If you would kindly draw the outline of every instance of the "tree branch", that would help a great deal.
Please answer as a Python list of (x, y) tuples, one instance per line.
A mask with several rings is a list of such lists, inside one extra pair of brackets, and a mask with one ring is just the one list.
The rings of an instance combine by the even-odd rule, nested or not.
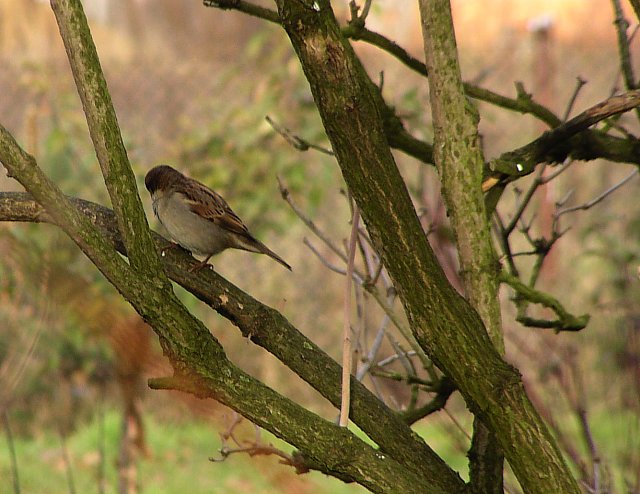
[(82, 6), (80, 0), (52, 0), (51, 3), (66, 50), (76, 85), (82, 104), (95, 150), (129, 256), (131, 265), (137, 271), (144, 271), (146, 277), (150, 280), (155, 278), (154, 283), (167, 283), (166, 279), (159, 268), (159, 261), (153, 247), (148, 226), (133, 174), (119, 129), (116, 115)]
[[(470, 104), (463, 90), (452, 17), (448, 0), (419, 0), (425, 54), (428, 68), (431, 107), (434, 129), (434, 144), (436, 162), (442, 183), (442, 192), (455, 237), (466, 296), (480, 316), (496, 349), (504, 355), (504, 344), (502, 332), (501, 311), (498, 296), (497, 262), (492, 244), (491, 233), (481, 188), (484, 159), (480, 145), (477, 125), (479, 118), (476, 108)], [(471, 448), (469, 452), (471, 491), (486, 494), (503, 494), (504, 456), (494, 433), (476, 415)]]
[(584, 328), (588, 323), (590, 316), (586, 314), (579, 316), (575, 316), (567, 312), (557, 299), (548, 294), (539, 291), (522, 283), (519, 279), (503, 271), (500, 275), (500, 280), (507, 284), (517, 292), (518, 296), (529, 302), (539, 304), (551, 309), (556, 313), (558, 319), (553, 321), (536, 319), (528, 317), (524, 315), (518, 315), (517, 321), (526, 326), (542, 328), (551, 328), (557, 331), (578, 331)]
[[(463, 83), (464, 91), (468, 96), (497, 106), (524, 114), (531, 114), (551, 127), (558, 126), (562, 122), (552, 111), (533, 100), (531, 95), (519, 90), (517, 99), (510, 98), (469, 83)], [(361, 25), (351, 23), (341, 30), (345, 37), (358, 41), (364, 41), (385, 51), (393, 56), (405, 65), (417, 73), (426, 77), (428, 76), (427, 65), (411, 55), (402, 47), (382, 34), (374, 32)]]
[(620, 0), (612, 0), (612, 3), (615, 16), (614, 23), (616, 30), (618, 41), (618, 49), (619, 53), (620, 67), (625, 85), (627, 90), (632, 90), (637, 87), (631, 61), (629, 42), (627, 35), (627, 31), (629, 24), (627, 20), (625, 19)]
[[(270, 352), (318, 391), (336, 407), (340, 406), (341, 368), (336, 362), (299, 331), (283, 316), (275, 310), (262, 304), (211, 270), (204, 270), (194, 276), (188, 269), (198, 262), (178, 249), (169, 248), (172, 243), (157, 235), (153, 234), (157, 250), (163, 253), (161, 261), (168, 276), (208, 305), (239, 328), (243, 335)], [(442, 475), (442, 469), (449, 469), (410, 428), (357, 380), (351, 379), (351, 419), (380, 446), (383, 451), (411, 468), (428, 472), (433, 470), (433, 475)], [(0, 193), (0, 221), (56, 222), (27, 193)], [(71, 199), (72, 203), (87, 218), (102, 231), (106, 238), (124, 255), (124, 250), (113, 212), (105, 207), (79, 199)]]
[[(550, 492), (566, 484), (568, 493), (578, 491), (551, 436), (526, 396), (518, 373), (502, 360), (492, 344), (478, 315), (448, 282), (427, 241), (401, 176), (391, 154), (382, 124), (382, 118), (376, 98), (364, 70), (351, 45), (342, 35), (328, 0), (314, 0), (317, 10), (302, 0), (276, 0), (283, 25), (302, 64), (326, 131), (350, 192), (358, 204), (375, 248), (385, 264), (403, 303), (411, 328), (421, 345), (440, 369), (451, 378), (463, 395), (473, 413), (480, 417), (495, 433), (521, 483), (532, 492)], [(544, 468), (548, 475), (541, 480), (538, 468)]]
[(203, 0), (203, 5), (206, 7), (212, 7), (224, 10), (236, 10), (254, 17), (260, 18), (267, 21), (279, 24), (280, 20), (278, 13), (274, 11), (251, 3), (243, 0)]
[[(488, 163), (488, 168), (483, 184), (483, 190), (487, 191), (499, 183), (504, 184), (532, 173), (536, 165), (542, 161), (561, 162), (565, 159), (573, 146), (569, 141), (573, 137), (599, 122), (614, 115), (626, 112), (640, 105), (640, 90), (633, 90), (617, 96), (612, 97), (592, 107), (563, 124), (545, 133), (530, 143), (522, 147), (504, 154)], [(589, 140), (598, 134), (593, 132), (581, 137), (589, 147)], [(624, 139), (628, 146), (639, 147), (638, 140)], [(627, 158), (634, 156), (629, 152), (624, 152)], [(587, 152), (574, 158), (587, 157)], [(591, 158), (598, 157), (599, 153), (593, 153)], [(604, 139), (604, 135), (599, 136)]]

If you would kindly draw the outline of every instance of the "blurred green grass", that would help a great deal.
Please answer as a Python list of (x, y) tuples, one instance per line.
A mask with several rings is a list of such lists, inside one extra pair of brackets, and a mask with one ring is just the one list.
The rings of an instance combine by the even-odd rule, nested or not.
[[(353, 494), (367, 492), (357, 485), (350, 485), (316, 472), (297, 476), (292, 468), (281, 464), (276, 456), (250, 458), (247, 454), (233, 454), (223, 462), (210, 462), (209, 457), (219, 458), (221, 442), (216, 425), (200, 421), (191, 421), (168, 425), (147, 414), (145, 420), (149, 457), (138, 459), (138, 475), (140, 491), (167, 494), (189, 492), (194, 494), (223, 492), (229, 494), (251, 493), (264, 494), (277, 492)], [(60, 435), (51, 430), (44, 430), (34, 438), (16, 438), (14, 444), (16, 452), (21, 493), (70, 493)], [(66, 440), (76, 493), (98, 492), (100, 461), (100, 424), (97, 419), (82, 426)], [(104, 463), (105, 493), (118, 492), (117, 465), (121, 419), (118, 411), (108, 411), (104, 421)], [(4, 434), (0, 436), (0, 493), (12, 492), (12, 472), (7, 438)], [(263, 431), (262, 436), (263, 442), (281, 446), (285, 452), (292, 449)]]
[[(316, 493), (355, 494), (368, 492), (358, 485), (350, 485), (316, 472), (298, 476), (291, 467), (280, 464), (275, 456), (250, 457), (245, 454), (234, 454), (222, 462), (210, 462), (209, 457), (220, 458), (221, 440), (217, 431), (225, 429), (216, 423), (192, 419), (176, 422), (158, 419), (148, 412), (145, 416), (146, 436), (150, 455), (137, 461), (140, 492), (167, 494), (187, 492), (195, 494), (223, 492), (227, 494), (256, 493)], [(70, 493), (61, 441), (57, 432), (46, 428), (31, 438), (21, 437), (14, 440), (22, 493)], [(81, 426), (66, 440), (76, 492), (98, 492), (100, 461), (100, 423), (97, 417)], [(603, 458), (613, 460), (629, 451), (629, 431), (640, 428), (637, 418), (633, 413), (594, 413), (592, 417), (592, 432)], [(451, 467), (459, 471), (462, 478), (467, 479), (467, 460), (459, 445), (462, 432), (458, 430), (458, 441), (453, 437), (450, 420), (441, 415), (418, 425), (417, 431)], [(118, 410), (112, 410), (106, 413), (104, 420), (104, 467), (105, 493), (117, 492), (117, 465), (121, 420)], [(0, 437), (0, 493), (12, 492), (12, 472), (7, 438), (3, 433)], [(290, 452), (293, 448), (262, 430), (261, 441)], [(623, 492), (624, 479), (614, 474), (613, 483), (617, 492)], [(571, 416), (565, 416), (566, 428), (576, 427)], [(471, 421), (463, 419), (460, 424), (469, 434)], [(511, 474), (506, 479), (513, 481)]]

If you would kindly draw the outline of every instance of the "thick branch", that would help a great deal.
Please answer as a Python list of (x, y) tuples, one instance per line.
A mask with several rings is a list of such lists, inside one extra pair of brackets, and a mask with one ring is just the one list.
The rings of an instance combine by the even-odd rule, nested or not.
[[(406, 492), (422, 493), (425, 480), (392, 459), (370, 447), (349, 432), (330, 423), (283, 397), (234, 366), (227, 359), (221, 346), (206, 328), (171, 298), (164, 298), (152, 287), (135, 276), (122, 280), (121, 275), (114, 275), (115, 283), (127, 284), (128, 288), (116, 286), (160, 335), (162, 345), (181, 377), (174, 382), (189, 382), (188, 390), (200, 397), (211, 397), (236, 410), (257, 424), (297, 447), (309, 456), (314, 466), (326, 473), (358, 482), (375, 492), (394, 492), (400, 482)], [(51, 215), (25, 193), (0, 193), (0, 218), (13, 221), (51, 221), (69, 226), (58, 208)], [(113, 212), (102, 207), (80, 200), (72, 201), (62, 195), (58, 199), (63, 209), (87, 230), (96, 231), (95, 225), (110, 227), (102, 232), (122, 248)], [(217, 293), (223, 308), (228, 302), (223, 291)], [(174, 266), (173, 270), (188, 274), (183, 258), (182, 267)], [(238, 302), (233, 310), (243, 313), (243, 306)], [(428, 492), (438, 493), (446, 491), (435, 487)], [(9, 163), (4, 154), (0, 154), (3, 163)], [(0, 151), (5, 150), (4, 142), (0, 142)], [(259, 320), (264, 313), (254, 316)], [(171, 253), (166, 254), (178, 256), (179, 252)]]
[[(157, 249), (163, 252), (161, 259), (165, 271), (170, 278), (181, 285), (238, 327), (243, 335), (272, 353), (337, 407), (340, 403), (340, 388), (341, 370), (338, 364), (299, 331), (277, 311), (262, 304), (211, 270), (205, 270), (194, 276), (189, 270), (196, 262), (178, 249), (169, 249), (170, 243), (156, 234), (155, 239)], [(437, 472), (447, 468), (419, 437), (414, 434), (401, 418), (386, 407), (357, 380), (352, 379), (351, 419), (379, 445), (383, 451), (412, 468), (428, 472), (433, 469)], [(26, 193), (0, 193), (0, 221), (49, 221), (54, 220)], [(102, 231), (111, 243), (123, 253), (123, 247), (113, 212), (99, 205), (78, 199), (72, 199), (73, 204)], [(435, 460), (436, 466), (427, 466)]]
[[(597, 145), (600, 138), (610, 144), (611, 138), (593, 131), (587, 134), (576, 136), (593, 125), (605, 119), (617, 114), (623, 113), (640, 106), (640, 90), (633, 90), (606, 100), (592, 107), (565, 123), (545, 133), (530, 143), (518, 149), (506, 153), (488, 163), (488, 172), (483, 183), (483, 190), (488, 190), (496, 184), (508, 182), (532, 173), (536, 165), (543, 161), (562, 162), (572, 150), (573, 147), (579, 148), (581, 143), (587, 148), (573, 158), (596, 157), (610, 157), (612, 151), (607, 152), (603, 145), (596, 148), (602, 153), (594, 152), (593, 145)], [(626, 159), (633, 161), (633, 149), (637, 149), (640, 145), (636, 139), (618, 139), (626, 143), (626, 152), (622, 153)], [(575, 136), (578, 141), (574, 144), (569, 140)], [(635, 154), (635, 160), (640, 159)]]
[[(434, 142), (436, 165), (440, 173), (443, 195), (454, 232), (466, 295), (482, 319), (496, 349), (504, 355), (504, 343), (502, 334), (501, 311), (498, 296), (497, 266), (481, 186), (484, 160), (479, 142), (477, 109), (469, 103), (464, 93), (457, 55), (457, 50), (452, 18), (448, 0), (421, 0), (420, 5), (425, 54), (430, 75), (429, 80), (431, 105), (434, 127)], [(503, 492), (503, 454), (495, 437), (476, 416), (470, 456), (471, 491), (486, 494)]]
[(107, 85), (102, 71), (97, 53), (80, 0), (52, 0), (51, 3), (67, 53), (76, 85), (82, 104), (95, 150), (129, 256), (131, 264), (136, 270), (144, 270), (148, 278), (158, 277), (157, 283), (166, 282), (159, 267), (159, 261), (153, 247), (144, 211), (138, 194), (134, 175), (128, 159)]
[[(362, 66), (342, 34), (327, 0), (313, 1), (318, 9), (310, 8), (308, 1), (277, 0), (280, 17), (302, 64), (326, 130), (346, 182), (360, 208), (373, 242), (388, 269), (401, 298), (412, 329), (421, 345), (436, 364), (453, 380), (471, 408), (495, 433), (522, 483), (528, 486), (540, 482), (538, 466), (531, 456), (535, 453), (537, 459), (549, 454), (552, 458), (546, 483), (560, 481), (544, 492), (554, 491), (557, 486), (572, 482), (556, 478), (559, 472), (571, 479), (547, 429), (527, 398), (517, 372), (502, 360), (494, 348), (478, 315), (448, 282), (428, 244), (402, 178), (387, 145), (380, 114)], [(543, 492), (539, 488), (533, 487), (531, 492)]]

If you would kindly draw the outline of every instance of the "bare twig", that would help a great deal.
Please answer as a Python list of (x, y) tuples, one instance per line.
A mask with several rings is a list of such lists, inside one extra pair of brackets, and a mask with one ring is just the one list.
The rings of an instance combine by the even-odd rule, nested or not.
[(339, 425), (345, 428), (348, 424), (350, 405), (350, 387), (352, 363), (353, 362), (351, 332), (351, 307), (352, 275), (354, 267), (359, 218), (360, 216), (358, 206), (354, 203), (352, 219), (352, 225), (349, 243), (347, 267), (347, 274), (345, 282), (344, 301), (343, 338), (342, 383), (342, 392)]
[(556, 178), (570, 168), (577, 160), (568, 157), (561, 165), (557, 166), (557, 170), (543, 177), (542, 178), (542, 183), (545, 184), (550, 182)]
[[(382, 344), (387, 327), (390, 321), (389, 317), (385, 315), (382, 321), (367, 355), (363, 360), (363, 364), (357, 369), (356, 378), (360, 381), (362, 380), (373, 364), (376, 358), (378, 352)], [(375, 366), (380, 366), (379, 361)]]
[(408, 351), (401, 354), (403, 355), (398, 354), (394, 354), (389, 356), (384, 359), (383, 359), (376, 363), (377, 368), (378, 367), (383, 367), (389, 365), (399, 359), (403, 357), (406, 358), (411, 357), (416, 355), (416, 351)]
[[(251, 457), (263, 455), (274, 455), (280, 458), (280, 463), (285, 465), (292, 466), (296, 469), (296, 473), (301, 474), (310, 471), (305, 465), (301, 455), (290, 455), (270, 444), (266, 444), (261, 441), (260, 428), (254, 424), (255, 430), (255, 436), (253, 441), (243, 441), (236, 436), (236, 429), (243, 420), (242, 416), (234, 412), (232, 420), (226, 431), (220, 433), (222, 445), (219, 451), (221, 456), (218, 458), (210, 457), (208, 461), (215, 462), (223, 462), (233, 454), (245, 453)], [(236, 447), (228, 447), (227, 442), (231, 439)]]
[(203, 0), (203, 5), (206, 7), (211, 7), (218, 8), (222, 10), (236, 10), (255, 17), (275, 23), (280, 24), (280, 19), (279, 14), (275, 11), (259, 6), (243, 0)]
[(533, 182), (525, 194), (522, 200), (521, 200), (510, 222), (505, 227), (505, 234), (510, 235), (522, 217), (525, 210), (528, 206), (536, 191), (542, 183), (542, 178), (547, 164), (543, 163), (539, 169)]
[(323, 232), (318, 228), (315, 224), (302, 210), (293, 199), (288, 189), (281, 179), (277, 177), (279, 188), (281, 195), (294, 212), (313, 233), (326, 245), (345, 262), (347, 262), (347, 256), (343, 250), (337, 247), (333, 241)]
[[(558, 126), (562, 122), (551, 110), (536, 102), (530, 97), (524, 98), (520, 95), (516, 98), (510, 98), (469, 83), (464, 83), (464, 89), (466, 94), (471, 97), (503, 108), (525, 114), (531, 114), (551, 127)], [(390, 39), (381, 34), (351, 23), (342, 29), (344, 35), (351, 39), (364, 41), (385, 51), (395, 57), (406, 66), (424, 77), (428, 75), (426, 65), (416, 58), (412, 56), (402, 47)]]
[(296, 149), (300, 151), (308, 151), (310, 148), (331, 156), (335, 156), (334, 152), (330, 149), (316, 145), (292, 133), (289, 129), (278, 124), (270, 117), (266, 115), (265, 119), (272, 127), (280, 135), (291, 145)]
[[(390, 318), (393, 323), (398, 329), (409, 344), (416, 352), (425, 366), (432, 365), (417, 342), (408, 326), (402, 323), (390, 305), (384, 298), (376, 287), (370, 283), (364, 283), (366, 277), (354, 267), (353, 272), (359, 279), (357, 282), (363, 284), (363, 286), (376, 300), (378, 304)], [(337, 247), (333, 241), (317, 227), (313, 221), (300, 209), (291, 196), (288, 190), (281, 180), (278, 178), (281, 193), (283, 198), (287, 202), (294, 212), (314, 234), (346, 263), (347, 257), (343, 250)], [(328, 262), (320, 252), (312, 246), (310, 242), (306, 241), (305, 243), (321, 261), (326, 266), (330, 269), (340, 274), (346, 274), (346, 271), (335, 266)]]
[(366, 0), (363, 8), (361, 14), (357, 14), (360, 8), (356, 3), (355, 0), (351, 0), (349, 4), (351, 17), (348, 24), (354, 24), (359, 26), (364, 27), (366, 19), (368, 15), (371, 6), (372, 0)]
[(573, 109), (574, 105), (579, 93), (583, 87), (586, 83), (588, 82), (580, 77), (577, 78), (576, 86), (567, 106), (562, 121), (566, 122), (570, 115)]
[(557, 218), (565, 214), (580, 210), (587, 210), (601, 202), (617, 190), (627, 183), (639, 173), (639, 169), (635, 169), (632, 173), (617, 183), (610, 187), (594, 198), (580, 205), (575, 206), (563, 209), (554, 214), (556, 218)]

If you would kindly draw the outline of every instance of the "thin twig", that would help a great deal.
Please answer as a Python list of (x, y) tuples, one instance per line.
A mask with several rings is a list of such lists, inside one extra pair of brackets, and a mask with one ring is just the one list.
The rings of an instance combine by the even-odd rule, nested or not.
[[(361, 381), (373, 364), (383, 341), (387, 326), (390, 321), (389, 317), (385, 315), (375, 337), (367, 355), (362, 365), (358, 368), (356, 375), (357, 380)], [(375, 366), (379, 366), (378, 362)]]
[(203, 5), (206, 7), (211, 7), (218, 8), (222, 10), (237, 10), (252, 16), (275, 23), (280, 24), (280, 18), (278, 12), (259, 6), (243, 0), (203, 0)]
[(308, 150), (313, 149), (331, 156), (335, 156), (335, 153), (330, 149), (319, 146), (308, 141), (291, 132), (289, 129), (278, 124), (269, 116), (267, 115), (265, 119), (277, 133), (281, 135), (288, 143), (296, 149), (303, 152)]
[(403, 357), (407, 358), (416, 355), (416, 351), (408, 351), (401, 354), (403, 355), (398, 354), (394, 354), (376, 363), (377, 368), (378, 367), (383, 367), (390, 364)]
[[(290, 455), (270, 444), (264, 444), (261, 440), (261, 429), (253, 423), (256, 433), (253, 441), (242, 441), (236, 437), (235, 431), (237, 427), (243, 420), (240, 415), (234, 412), (234, 419), (225, 432), (220, 434), (222, 444), (220, 450), (220, 458), (209, 457), (209, 461), (214, 462), (224, 462), (231, 454), (247, 453), (250, 457), (264, 455), (274, 455), (279, 457), (281, 464), (292, 466), (296, 469), (296, 473), (301, 474), (309, 471), (305, 464), (301, 455)], [(236, 447), (231, 447), (227, 446), (227, 442), (230, 438), (235, 443)]]
[(293, 211), (314, 234), (337, 255), (345, 262), (347, 262), (347, 256), (344, 251), (337, 247), (333, 241), (323, 232), (318, 228), (315, 224), (299, 207), (292, 197), (288, 189), (279, 176), (277, 178), (281, 195)]
[(347, 274), (345, 283), (344, 300), (343, 335), (342, 384), (341, 404), (339, 425), (345, 428), (348, 424), (350, 405), (350, 387), (352, 363), (353, 362), (351, 332), (351, 326), (350, 321), (351, 317), (352, 275), (354, 269), (357, 235), (358, 237), (358, 226), (360, 215), (357, 203), (354, 202), (352, 220), (352, 225), (349, 243), (347, 267)]
[[(536, 102), (531, 97), (523, 98), (519, 95), (515, 99), (504, 96), (484, 88), (467, 83), (463, 83), (465, 93), (470, 97), (487, 102), (496, 106), (524, 114), (531, 114), (551, 127), (555, 127), (562, 122), (551, 110)], [(345, 36), (356, 41), (360, 40), (382, 49), (393, 56), (406, 66), (421, 75), (427, 76), (427, 69), (425, 64), (411, 55), (402, 47), (395, 42), (381, 34), (355, 24), (350, 24), (341, 30)]]
[(542, 183), (542, 177), (546, 169), (547, 163), (543, 163), (539, 169), (533, 182), (525, 194), (524, 197), (518, 206), (514, 215), (509, 224), (505, 226), (505, 234), (510, 235), (520, 220), (525, 210), (528, 206), (538, 188)]
[(543, 184), (549, 183), (550, 182), (570, 168), (577, 161), (569, 157), (560, 165), (556, 166), (557, 170), (552, 173), (547, 175), (541, 179)]
[(565, 214), (580, 210), (587, 210), (601, 202), (618, 189), (622, 187), (639, 173), (639, 169), (635, 169), (632, 173), (616, 184), (606, 190), (593, 199), (583, 204), (563, 209), (554, 214), (557, 218)]
[[(341, 268), (331, 263), (306, 237), (303, 240), (304, 245), (306, 245), (319, 260), (322, 264), (330, 270), (338, 274), (347, 275), (347, 271), (345, 268)], [(355, 277), (357, 282), (361, 284), (365, 281), (359, 276), (357, 272), (353, 272), (351, 276)]]
[(566, 122), (570, 115), (573, 109), (575, 103), (577, 99), (579, 93), (583, 87), (583, 86), (588, 82), (580, 77), (577, 78), (576, 86), (567, 106), (565, 113), (563, 117), (563, 122)]

